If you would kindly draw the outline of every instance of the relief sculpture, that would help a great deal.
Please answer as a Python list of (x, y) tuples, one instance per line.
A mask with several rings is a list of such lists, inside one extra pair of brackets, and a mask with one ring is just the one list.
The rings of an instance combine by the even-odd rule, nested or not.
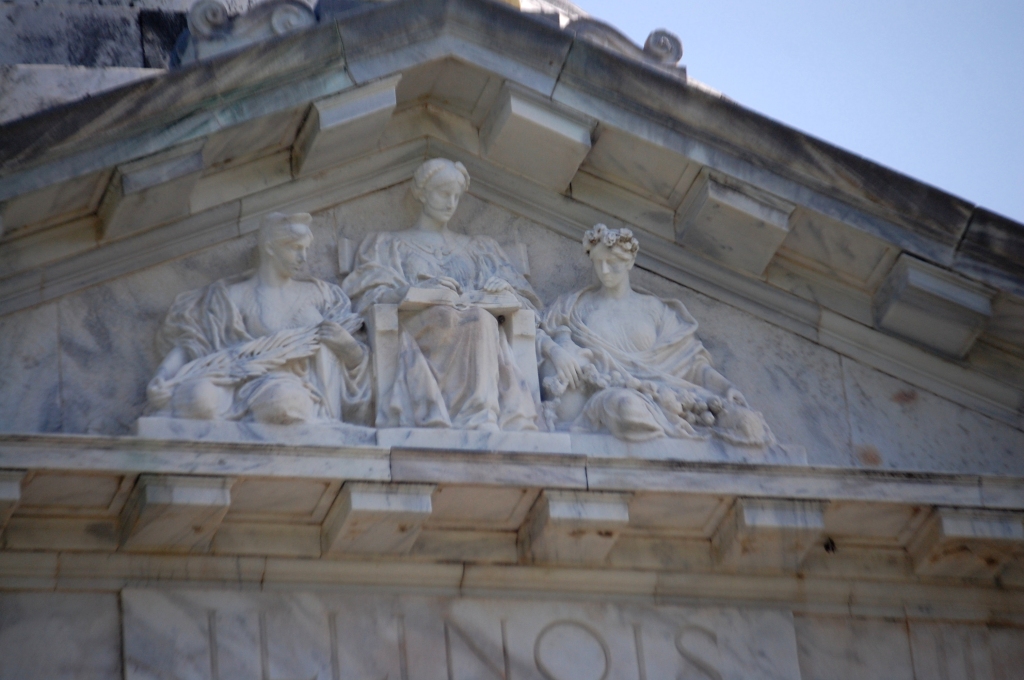
[[(259, 231), (259, 269), (178, 296), (157, 338), (165, 357), (147, 392), (151, 415), (204, 420), (242, 420), (279, 424), (333, 421), (381, 427), (438, 428), (491, 432), (537, 430), (603, 433), (631, 443), (661, 438), (702, 439), (717, 437), (732, 444), (766, 446), (776, 441), (761, 414), (750, 409), (743, 395), (715, 367), (696, 333), (697, 323), (680, 302), (632, 289), (629, 278), (640, 244), (630, 231), (597, 225), (584, 236), (584, 249), (592, 262), (599, 284), (558, 298), (546, 312), (530, 285), (494, 239), (452, 232), (448, 226), (471, 179), (464, 165), (444, 159), (424, 162), (414, 174), (412, 192), (423, 208), (415, 224), (405, 231), (372, 233), (361, 243), (352, 272), (340, 286), (304, 276), (306, 253), (312, 240), (309, 214), (268, 215)], [(391, 333), (390, 345), (376, 333), (379, 325)]]
[(246, 420), (264, 423), (287, 424), (341, 420), (359, 425), (368, 422), (373, 409), (367, 344), (359, 338), (362, 318), (352, 310), (350, 301), (338, 285), (305, 277), (306, 253), (312, 241), (310, 214), (286, 215), (275, 213), (265, 217), (258, 233), (259, 264), (257, 270), (217, 281), (204, 288), (179, 295), (165, 318), (156, 343), (165, 357), (146, 391), (151, 415), (208, 420)]
[(488, 237), (458, 234), (447, 227), (470, 181), (464, 165), (444, 159), (433, 159), (421, 165), (414, 175), (413, 194), (424, 207), (416, 223), (406, 231), (370, 235), (360, 246), (354, 271), (345, 279), (344, 288), (361, 312), (376, 304), (398, 304), (400, 312), (400, 350), (395, 382), (384, 408), (392, 424), (407, 427), (436, 427), (487, 431), (538, 430), (538, 407), (521, 368), (516, 363), (508, 340), (498, 323), (517, 309), (534, 309), (540, 306), (538, 297), (495, 240)]
[(545, 405), (551, 424), (579, 431), (608, 432), (625, 441), (644, 441), (660, 437), (707, 438), (713, 434), (732, 443), (762, 445), (775, 442), (762, 414), (750, 410), (743, 395), (711, 365), (711, 357), (696, 335), (697, 323), (679, 301), (659, 298), (632, 288), (629, 278), (640, 243), (628, 229), (609, 229), (600, 223), (586, 233), (582, 243), (594, 266), (599, 284), (559, 298), (545, 313), (541, 327), (541, 354), (546, 358), (544, 386), (550, 400)]

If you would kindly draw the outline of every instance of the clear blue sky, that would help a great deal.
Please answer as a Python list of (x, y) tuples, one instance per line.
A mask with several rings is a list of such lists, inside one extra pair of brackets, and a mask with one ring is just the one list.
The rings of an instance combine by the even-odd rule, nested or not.
[(681, 37), (688, 74), (758, 112), (1024, 223), (1024, 0), (629, 0), (574, 0), (586, 12), (609, 23), (642, 45), (649, 31), (663, 26)]

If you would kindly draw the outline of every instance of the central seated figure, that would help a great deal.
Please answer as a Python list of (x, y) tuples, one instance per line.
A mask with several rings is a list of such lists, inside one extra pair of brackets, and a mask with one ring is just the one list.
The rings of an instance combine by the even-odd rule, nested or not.
[[(409, 230), (368, 235), (359, 249), (354, 269), (342, 285), (358, 310), (371, 318), (371, 339), (380, 332), (372, 320), (373, 306), (398, 306), (398, 343), (393, 385), (382, 386), (378, 375), (378, 426), (448, 428), (491, 431), (538, 430), (538, 405), (526, 371), (530, 368), (518, 365), (507, 335), (499, 326), (519, 310), (534, 310), (540, 306), (537, 295), (493, 238), (453, 233), (447, 226), (471, 180), (463, 164), (437, 158), (422, 164), (414, 174), (413, 196), (424, 206), (418, 220)], [(383, 354), (379, 341), (373, 351)]]

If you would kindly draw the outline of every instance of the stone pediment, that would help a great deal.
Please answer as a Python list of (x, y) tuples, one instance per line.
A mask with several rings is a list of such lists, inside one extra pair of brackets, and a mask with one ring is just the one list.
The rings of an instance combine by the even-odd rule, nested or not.
[[(137, 433), (141, 440), (193, 447), (288, 447), (320, 454), (339, 447), (366, 451), (376, 463), (356, 479), (405, 483), (451, 481), (455, 468), (412, 463), (424, 451), (510, 456), (509, 461), (565, 457), (571, 488), (588, 484), (584, 465), (713, 464), (798, 467), (842, 458), (852, 436), (835, 434), (805, 402), (806, 394), (761, 386), (752, 404), (781, 435), (753, 448), (721, 439), (633, 442), (589, 432), (436, 431), (393, 421), (298, 425), (195, 420), (145, 412), (144, 386), (157, 366), (150, 339), (175, 296), (225, 276), (244, 276), (260, 226), (272, 213), (311, 213), (318, 244), (310, 251), (320, 277), (340, 284), (357, 268), (357, 245), (370, 234), (405, 228), (415, 219), (409, 181), (426, 159), (444, 157), (460, 162), (472, 178), (459, 228), (494, 238), (547, 302), (579, 288), (590, 267), (574, 243), (596, 223), (632, 229), (644, 246), (635, 259), (645, 283), (669, 287), (664, 299), (680, 295), (679, 283), (702, 295), (701, 323), (725, 305), (759, 320), (758, 331), (790, 353), (790, 333), (1002, 421), (996, 445), (1011, 449), (1021, 419), (1019, 278), (1011, 275), (1016, 225), (759, 116), (681, 77), (510, 9), (472, 0), (396, 4), (333, 18), (322, 6), (318, 24), (183, 67), (165, 75), (7, 125), (0, 150), (0, 210), (5, 228), (0, 256), (0, 308), (5, 314), (92, 290), (102, 298), (107, 284), (132, 275), (170, 277), (157, 302), (131, 299), (141, 332), (115, 330), (125, 323), (102, 301), (88, 302), (76, 315), (106, 314), (102, 335), (124, 336), (90, 352), (109, 353), (108, 363), (69, 378), (65, 432)], [(396, 370), (398, 350), (380, 351), (399, 308), (367, 313), (374, 375)], [(533, 326), (501, 308), (512, 354), (529, 365)], [(714, 358), (730, 354), (750, 325), (711, 325)], [(77, 411), (76, 398), (120, 360), (122, 374)], [(409, 476), (380, 475), (374, 465), (397, 456), (418, 472)], [(750, 357), (725, 374), (740, 381), (756, 364), (757, 339), (744, 345)], [(807, 534), (817, 538), (821, 508), (792, 507), (797, 524), (812, 516)], [(847, 387), (816, 386), (815, 399), (829, 401)], [(905, 503), (894, 511), (899, 518), (918, 506)], [(484, 479), (478, 468), (462, 482)]]
[(1019, 225), (771, 121), (688, 79), (671, 43), (642, 50), (593, 20), (557, 25), (487, 0), (398, 1), (349, 11), (349, 1), (321, 2), (315, 13), (283, 0), (231, 19), (203, 0), (216, 25), (189, 44), (196, 61), (166, 74), (0, 127), (0, 677), (14, 676), (348, 678), (716, 678), (1007, 677), (1020, 648), (1024, 598), (1024, 347)]
[(574, 238), (595, 222), (638, 228), (647, 245), (640, 265), (965, 405), (1016, 425), (1020, 419), (1019, 368), (1010, 373), (992, 367), (1019, 364), (1022, 296), (1015, 250), (1021, 226), (752, 113), (735, 103), (514, 10), (468, 1), (417, 3), (414, 21), (403, 2), (333, 19), (322, 7), (318, 25), (4, 126), (0, 151), (0, 201), (5, 234), (0, 269), (0, 309), (14, 310), (253, 231), (262, 214), (279, 209), (314, 211), (407, 178), (423, 158), (440, 154), (464, 162), (475, 179), (474, 193)]

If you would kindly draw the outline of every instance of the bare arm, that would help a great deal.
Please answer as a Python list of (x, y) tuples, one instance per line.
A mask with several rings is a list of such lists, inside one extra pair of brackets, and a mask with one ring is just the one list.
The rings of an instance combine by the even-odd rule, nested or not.
[(357, 367), (363, 360), (365, 356), (365, 349), (352, 335), (339, 324), (332, 321), (325, 321), (320, 325), (318, 336), (322, 343), (334, 352), (347, 368), (351, 369)]
[(737, 390), (733, 384), (720, 373), (709, 365), (704, 367), (702, 378), (704, 387), (710, 391), (723, 397), (726, 401), (739, 406), (747, 407), (747, 403), (745, 397)]

